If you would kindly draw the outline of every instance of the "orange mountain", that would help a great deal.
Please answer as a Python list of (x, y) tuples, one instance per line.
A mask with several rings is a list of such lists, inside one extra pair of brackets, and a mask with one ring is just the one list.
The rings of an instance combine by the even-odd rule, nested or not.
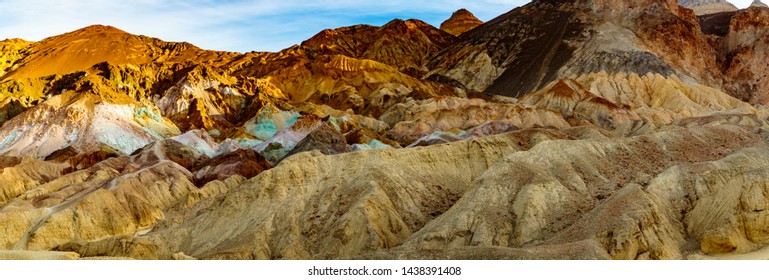
[(3, 80), (13, 79), (39, 77), (57, 74), (61, 75), (83, 70), (101, 62), (107, 62), (111, 64), (132, 64), (137, 65), (151, 62), (180, 61), (196, 59), (208, 52), (187, 43), (169, 43), (151, 37), (133, 35), (114, 27), (101, 25), (94, 25), (68, 33), (47, 38), (39, 42), (29, 45), (25, 51), (27, 55), (12, 67), (16, 70), (9, 71)]

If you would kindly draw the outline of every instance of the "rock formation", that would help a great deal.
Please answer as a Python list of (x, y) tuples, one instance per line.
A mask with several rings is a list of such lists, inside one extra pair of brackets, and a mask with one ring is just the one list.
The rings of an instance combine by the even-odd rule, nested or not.
[(718, 56), (719, 63), (724, 75), (724, 89), (739, 98), (754, 104), (769, 105), (769, 98), (766, 93), (769, 88), (769, 78), (766, 77), (767, 65), (764, 61), (764, 54), (769, 42), (769, 34), (766, 29), (769, 25), (769, 9), (758, 7), (752, 7), (733, 13), (723, 13), (710, 16), (704, 16), (700, 18), (703, 31), (707, 33), (712, 46), (721, 52)]
[(451, 17), (445, 21), (440, 25), (440, 29), (446, 32), (455, 36), (459, 36), (464, 33), (484, 23), (477, 18), (469, 11), (465, 9), (460, 9), (453, 13)]
[[(769, 84), (767, 62), (769, 9), (759, 7), (699, 16), (672, 0), (599, 0), (555, 1), (537, 0), (483, 24), (465, 10), (456, 11), (439, 29), (419, 20), (393, 20), (382, 26), (359, 25), (325, 30), (300, 44), (278, 52), (229, 53), (203, 50), (186, 43), (170, 43), (104, 26), (92, 26), (36, 42), (13, 39), (0, 42), (0, 231), (0, 259), (632, 259), (756, 258), (769, 244), (767, 209), (769, 188)], [(723, 3), (719, 1), (682, 1), (681, 5), (698, 7)]]

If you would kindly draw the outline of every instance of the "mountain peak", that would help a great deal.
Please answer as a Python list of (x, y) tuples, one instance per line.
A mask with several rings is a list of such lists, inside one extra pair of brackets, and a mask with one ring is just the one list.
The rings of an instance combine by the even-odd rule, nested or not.
[(95, 24), (70, 32), (70, 34), (129, 34), (122, 30), (112, 26), (106, 25)]
[(415, 19), (401, 20), (403, 19), (394, 19), (382, 26), (384, 28), (396, 28), (415, 29), (429, 26), (429, 24), (428, 24), (423, 21)]
[(442, 23), (440, 29), (449, 33), (453, 35), (458, 36), (484, 23), (476, 17), (469, 11), (463, 8), (458, 10), (454, 12), (450, 18)]
[(455, 11), (452, 15), (452, 16), (471, 17), (475, 17), (470, 11), (464, 8), (460, 8), (459, 10)]
[(764, 3), (760, 0), (754, 0), (752, 4), (749, 6), (754, 7), (769, 7), (769, 6), (766, 6), (768, 5)]
[(108, 62), (112, 64), (131, 64), (138, 65), (161, 59), (165, 59), (190, 49), (194, 53), (198, 48), (178, 47), (176, 52), (170, 50), (166, 52), (165, 48), (171, 48), (175, 46), (185, 46), (185, 43), (167, 43), (157, 39), (131, 34), (115, 27), (104, 25), (92, 25), (60, 35), (50, 37), (29, 46), (28, 55), (17, 63), (18, 68), (8, 74), (4, 79), (31, 77), (40, 77), (55, 74), (63, 75), (77, 71), (83, 71), (100, 62)]

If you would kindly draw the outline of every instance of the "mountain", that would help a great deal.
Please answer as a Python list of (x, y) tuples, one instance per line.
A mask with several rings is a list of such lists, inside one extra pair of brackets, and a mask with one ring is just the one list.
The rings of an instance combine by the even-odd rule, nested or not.
[[(480, 92), (491, 95), (505, 95), (519, 98), (560, 79), (600, 72), (637, 74), (658, 73), (668, 77), (672, 75), (692, 83), (720, 89), (737, 98), (757, 104), (764, 104), (762, 90), (755, 86), (766, 82), (760, 65), (755, 71), (739, 66), (740, 59), (734, 60), (735, 42), (740, 41), (739, 31), (729, 32), (733, 12), (696, 17), (687, 10), (670, 1), (582, 1), (568, 2), (536, 1), (528, 5), (514, 10), (466, 34), (461, 41), (438, 54), (429, 66), (428, 80), (448, 81), (471, 92)], [(760, 40), (764, 35), (760, 31), (762, 27), (759, 23), (755, 39), (746, 34), (746, 40)], [(630, 8), (617, 11), (610, 5), (628, 5), (634, 3)], [(744, 14), (760, 14), (748, 10), (738, 12)], [(748, 19), (738, 17), (735, 26)], [(761, 48), (761, 44), (753, 46), (751, 41), (748, 48)]]
[(702, 15), (719, 13), (724, 12), (733, 12), (738, 10), (738, 8), (732, 4), (724, 0), (678, 0), (679, 4), (684, 7), (692, 9), (697, 15)]
[(5, 154), (45, 157), (59, 149), (71, 147), (83, 153), (95, 152), (104, 144), (125, 153), (130, 153), (153, 141), (180, 133), (175, 124), (160, 116), (160, 112), (152, 101), (159, 101), (155, 95), (160, 91), (154, 83), (165, 75), (173, 75), (179, 73), (163, 73), (162, 71), (196, 59), (204, 60), (227, 55), (203, 50), (186, 43), (168, 43), (152, 38), (132, 35), (113, 27), (96, 25), (25, 45), (19, 57), (2, 78), (4, 114), (7, 121), (0, 130), (3, 140), (0, 150)]
[(440, 29), (455, 36), (459, 36), (464, 33), (484, 23), (477, 18), (469, 11), (465, 9), (460, 9), (453, 13), (451, 17), (445, 21), (440, 24)]
[(85, 70), (95, 64), (101, 62), (107, 62), (113, 64), (132, 64), (136, 65), (164, 61), (182, 61), (196, 58), (205, 57), (207, 52), (189, 44), (171, 44), (155, 39), (129, 34), (119, 29), (109, 26), (94, 25), (68, 33), (52, 37), (30, 45), (24, 50), (27, 54), (23, 59), (16, 61), (13, 65), (14, 70), (3, 76), (3, 80), (46, 76), (55, 74), (62, 75), (81, 70)]
[(769, 187), (767, 64), (769, 9), (760, 7), (701, 16), (671, 0), (536, 0), (482, 24), (467, 10), (458, 10), (439, 29), (417, 19), (395, 19), (381, 26), (359, 25), (324, 30), (298, 45), (276, 52), (233, 53), (204, 50), (187, 43), (168, 42), (97, 25), (34, 42), (14, 38), (0, 42), (0, 222), (0, 258), (33, 259), (119, 258), (140, 259), (693, 259), (754, 257), (769, 241), (767, 211)]
[(311, 56), (341, 54), (352, 58), (373, 60), (393, 66), (405, 73), (421, 76), (426, 70), (424, 66), (434, 54), (453, 44), (455, 40), (452, 36), (420, 20), (402, 20), (396, 19), (380, 27), (376, 27), (368, 25), (361, 25), (341, 28), (333, 30), (325, 30), (300, 44)]
[[(603, 71), (643, 74), (653, 72), (668, 76), (672, 74), (682, 77), (690, 77), (705, 85), (719, 87), (722, 79), (716, 69), (715, 52), (697, 26), (696, 18), (672, 1), (650, 1), (536, 1), (499, 17), (463, 36), (462, 41), (443, 51), (430, 65), (432, 80), (451, 80), (470, 91), (483, 92), (487, 94), (520, 97), (560, 78)], [(618, 9), (614, 7), (623, 5), (629, 9)]]

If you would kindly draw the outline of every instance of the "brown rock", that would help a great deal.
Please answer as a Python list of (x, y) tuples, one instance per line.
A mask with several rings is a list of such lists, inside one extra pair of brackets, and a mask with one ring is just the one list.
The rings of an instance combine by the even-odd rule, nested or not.
[(173, 162), (190, 171), (199, 161), (204, 161), (208, 159), (207, 155), (202, 154), (196, 150), (177, 141), (172, 139), (166, 139), (164, 140), (154, 142), (136, 151), (131, 155), (133, 163), (138, 164), (142, 166), (146, 166), (157, 163), (164, 160), (168, 160)]
[(459, 36), (464, 33), (484, 23), (477, 18), (469, 11), (465, 9), (460, 9), (453, 13), (451, 17), (445, 21), (440, 25), (440, 29), (446, 32), (455, 36)]
[(403, 20), (395, 19), (380, 27), (361, 25), (325, 30), (302, 43), (302, 47), (314, 55), (333, 55), (338, 54), (359, 59), (367, 59), (386, 64), (398, 70), (416, 77), (421, 77), (425, 70), (423, 68), (432, 56), (454, 42), (454, 37), (420, 20)]
[(585, 0), (581, 1), (536, 1), (513, 10), (477, 28), (467, 36), (461, 36), (460, 41), (439, 54), (427, 67), (432, 70), (428, 73), (429, 79), (458, 85), (472, 92), (484, 92), (488, 94), (520, 97), (541, 88), (558, 79), (601, 71), (635, 73), (642, 75), (650, 72), (668, 75), (678, 71), (692, 77), (704, 85), (719, 86), (723, 83), (715, 59), (715, 52), (696, 25), (696, 18), (689, 10), (681, 8), (673, 1), (613, 1)]
[(303, 61), (293, 67), (279, 70), (269, 76), (271, 83), (284, 92), (288, 93), (288, 101), (295, 103), (308, 102), (319, 104), (325, 104), (339, 110), (345, 110), (350, 109), (359, 114), (377, 116), (396, 103), (408, 99), (426, 99), (434, 96), (445, 95), (458, 95), (455, 89), (445, 85), (433, 82), (421, 80), (405, 74), (388, 65), (371, 60), (353, 58), (341, 55), (323, 56), (311, 61)]
[(727, 65), (725, 75), (731, 82), (727, 88), (743, 99), (754, 104), (769, 104), (769, 78), (767, 74), (769, 70), (769, 64), (765, 63), (769, 57), (766, 52), (769, 48), (769, 9), (765, 8), (751, 7), (734, 15), (729, 26), (729, 32), (724, 39), (724, 49), (726, 49)]
[(384, 135), (405, 147), (423, 137), (436, 132), (454, 129), (468, 130), (489, 122), (504, 122), (520, 128), (545, 127), (551, 127), (564, 128), (569, 126), (563, 116), (551, 110), (527, 106), (523, 104), (504, 104), (489, 102), (479, 99), (467, 99), (450, 97), (406, 102), (393, 107), (379, 118), (393, 127)]
[(337, 131), (329, 126), (328, 124), (324, 123), (318, 128), (311, 132), (292, 149), (285, 157), (286, 158), (298, 153), (309, 151), (316, 150), (325, 155), (331, 155), (350, 152), (350, 148), (347, 144), (347, 141), (345, 137)]
[(241, 175), (247, 179), (253, 177), (266, 170), (272, 168), (272, 165), (260, 154), (252, 150), (246, 150), (240, 149), (233, 152), (222, 154), (208, 160), (199, 162), (191, 171), (195, 174), (196, 181), (198, 186), (202, 186), (211, 181), (216, 180), (224, 180), (235, 175)]
[(79, 170), (86, 169), (100, 162), (109, 158), (121, 156), (122, 154), (108, 146), (104, 146), (98, 151), (90, 153), (80, 153), (73, 147), (69, 146), (69, 147), (56, 151), (45, 158), (46, 161), (63, 162), (69, 163), (70, 167), (63, 170), (62, 173), (65, 174)]

